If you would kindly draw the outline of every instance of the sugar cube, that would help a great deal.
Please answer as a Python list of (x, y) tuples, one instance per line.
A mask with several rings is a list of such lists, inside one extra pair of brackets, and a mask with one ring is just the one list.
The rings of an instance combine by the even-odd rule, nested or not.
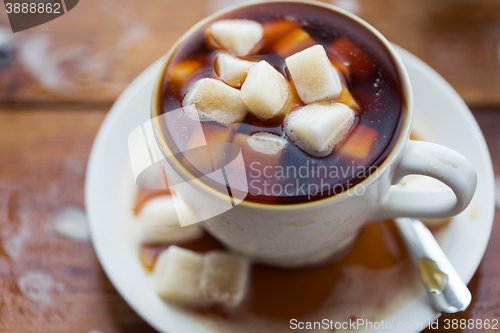
[(341, 94), (342, 86), (339, 75), (327, 56), (324, 47), (320, 45), (316, 45), (297, 53), (285, 59), (289, 71), (298, 93), (301, 99), (308, 104), (316, 102), (331, 100), (337, 98)]
[(329, 155), (343, 139), (354, 122), (355, 116), (354, 111), (345, 105), (340, 103), (320, 103), (305, 106), (289, 114), (285, 120), (285, 132), (295, 145), (312, 155), (320, 157)]
[(263, 29), (260, 23), (251, 20), (239, 19), (235, 19), (233, 20), (223, 20), (213, 23), (210, 27), (210, 33), (214, 40), (219, 46), (236, 55), (237, 56), (247, 56), (254, 50), (261, 40), (263, 36)]
[[(140, 232), (140, 242), (143, 244), (173, 244), (195, 239), (200, 237), (203, 232), (200, 226), (196, 225), (181, 227), (173, 198), (170, 196), (160, 196), (148, 201), (144, 206), (139, 216)], [(177, 207), (177, 209), (181, 209), (189, 210), (184, 206), (182, 207)]]
[(284, 76), (268, 63), (265, 61), (260, 61), (248, 71), (247, 77), (241, 89), (241, 99), (247, 106), (251, 113), (262, 119), (269, 119), (281, 113), (289, 96), (289, 86), (287, 81)]
[(226, 83), (234, 87), (240, 87), (246, 79), (247, 73), (250, 68), (256, 64), (256, 62), (246, 61), (230, 55), (226, 53), (219, 53), (216, 58), (215, 65), (215, 69), (218, 76)]
[(201, 254), (172, 245), (160, 254), (154, 267), (153, 274), (156, 291), (161, 298), (169, 302), (194, 305), (206, 305), (216, 303), (232, 307), (236, 306), (241, 303), (246, 294), (250, 271), (250, 260), (238, 255), (220, 251), (215, 251), (205, 254)]
[(209, 302), (200, 287), (201, 279), (204, 263), (204, 255), (175, 246), (169, 246), (167, 250), (163, 251), (158, 258), (153, 272), (155, 288), (158, 295), (164, 300), (178, 303), (203, 304)]
[[(287, 141), (281, 137), (277, 135), (269, 133), (260, 132), (252, 135), (241, 133), (236, 133), (233, 138), (233, 142), (237, 147), (232, 149), (240, 149), (245, 163), (247, 175), (248, 173), (252, 179), (259, 173), (255, 170), (259, 170), (261, 175), (263, 175), (263, 170), (268, 166), (274, 167), (280, 164), (280, 163)], [(268, 179), (268, 182), (274, 182), (275, 178)], [(231, 154), (235, 154), (234, 150)]]
[(241, 303), (246, 293), (249, 276), (249, 272), (250, 264), (248, 259), (234, 254), (217, 251), (206, 254), (204, 260), (204, 268), (202, 272), (200, 288), (205, 295), (206, 298), (214, 302), (233, 307)]
[(248, 137), (247, 141), (250, 147), (254, 150), (260, 153), (268, 155), (273, 155), (277, 154), (282, 151), (285, 147), (287, 142), (283, 137), (273, 134), (265, 132), (258, 132)]
[(191, 109), (187, 107), (194, 104), (200, 120), (205, 121), (215, 121), (224, 124), (229, 124), (243, 120), (247, 113), (247, 108), (240, 97), (240, 91), (227, 85), (219, 80), (209, 78), (205, 78), (199, 80), (191, 86), (183, 101), (183, 107), (186, 112)]

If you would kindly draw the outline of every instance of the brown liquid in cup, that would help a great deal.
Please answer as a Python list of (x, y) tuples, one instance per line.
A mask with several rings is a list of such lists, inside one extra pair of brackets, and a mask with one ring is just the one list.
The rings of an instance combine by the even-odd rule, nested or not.
[[(202, 78), (218, 78), (214, 68), (215, 57), (220, 51), (206, 35), (206, 30), (213, 22), (223, 19), (249, 19), (261, 23), (265, 29), (263, 43), (258, 53), (241, 58), (247, 60), (266, 60), (285, 76), (288, 81), (292, 82), (285, 64), (285, 58), (315, 44), (323, 45), (332, 63), (342, 72), (341, 79), (359, 107), (353, 107), (358, 113), (354, 124), (344, 140), (330, 155), (322, 158), (313, 157), (289, 141), (279, 161), (260, 160), (258, 165), (250, 166), (254, 159), (243, 152), (247, 173), (249, 194), (245, 200), (271, 204), (293, 204), (316, 200), (341, 193), (364, 180), (383, 163), (396, 143), (403, 126), (406, 115), (405, 98), (401, 81), (389, 52), (374, 35), (358, 23), (338, 13), (317, 6), (299, 3), (278, 2), (251, 5), (226, 13), (203, 26), (180, 45), (172, 57), (167, 68), (158, 109), (164, 113), (180, 108), (185, 94), (193, 83)], [(208, 141), (229, 128), (235, 133), (251, 134), (262, 131), (282, 135), (284, 114), (266, 121), (261, 120), (249, 113), (240, 126), (224, 126), (214, 122), (201, 122)], [(301, 28), (308, 33), (313, 40), (298, 44), (288, 43), (284, 37), (296, 28)], [(180, 82), (173, 71), (180, 64), (194, 65), (195, 71), (185, 80)], [(276, 164), (289, 171), (281, 178), (276, 176)], [(293, 108), (305, 105), (296, 95), (293, 99)], [(267, 171), (268, 179), (262, 172), (264, 167), (269, 165), (273, 168)], [(169, 133), (164, 133), (166, 141), (172, 146)], [(342, 94), (339, 102), (349, 104)], [(282, 191), (288, 184), (287, 191)]]

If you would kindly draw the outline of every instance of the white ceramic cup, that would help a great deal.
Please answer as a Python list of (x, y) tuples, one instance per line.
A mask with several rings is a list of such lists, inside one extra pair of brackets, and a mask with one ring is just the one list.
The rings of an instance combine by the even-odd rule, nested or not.
[[(388, 51), (399, 75), (407, 107), (405, 122), (396, 144), (378, 171), (348, 191), (316, 201), (284, 205), (264, 204), (240, 200), (228, 208), (228, 197), (189, 175), (186, 169), (174, 159), (164, 165), (168, 178), (178, 184), (190, 180), (189, 185), (176, 187), (175, 191), (190, 211), (203, 221), (204, 228), (231, 249), (243, 253), (256, 261), (279, 266), (297, 266), (318, 262), (339, 251), (351, 243), (365, 224), (373, 220), (400, 217), (412, 217), (426, 219), (439, 219), (451, 217), (463, 211), (472, 199), (476, 188), (476, 173), (470, 162), (460, 154), (443, 146), (426, 142), (409, 140), (413, 115), (413, 104), (409, 78), (400, 58), (391, 45), (378, 31), (364, 21), (350, 13), (330, 5), (307, 1), (312, 6), (317, 6), (344, 15), (370, 31)], [(165, 71), (169, 62), (179, 45), (206, 23), (231, 10), (239, 9), (247, 5), (238, 5), (204, 19), (184, 34), (168, 53), (153, 94), (152, 113), (154, 117), (160, 114), (159, 105)], [(404, 176), (411, 174), (426, 175), (437, 179), (450, 187), (445, 189), (413, 188), (398, 185)], [(152, 122), (160, 152), (166, 157), (171, 155), (170, 149), (162, 134), (159, 122)], [(223, 214), (213, 213), (219, 209)]]

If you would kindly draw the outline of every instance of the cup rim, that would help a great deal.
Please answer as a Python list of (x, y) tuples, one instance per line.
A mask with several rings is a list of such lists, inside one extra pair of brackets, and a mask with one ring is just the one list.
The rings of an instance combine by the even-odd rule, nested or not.
[[(394, 65), (401, 82), (406, 108), (406, 117), (401, 131), (395, 145), (379, 167), (377, 172), (371, 175), (350, 189), (339, 194), (311, 201), (291, 204), (269, 204), (243, 200), (237, 205), (266, 210), (278, 211), (308, 208), (312, 209), (342, 201), (346, 199), (349, 191), (361, 186), (369, 187), (381, 177), (393, 163), (397, 163), (398, 158), (405, 148), (405, 139), (409, 139), (413, 117), (413, 96), (409, 76), (401, 58), (392, 45), (381, 33), (363, 19), (339, 7), (313, 0), (277, 0), (273, 1), (254, 1), (234, 5), (212, 14), (199, 21), (188, 30), (177, 40), (164, 57), (163, 63), (152, 93), (151, 113), (153, 128), (160, 135), (154, 135), (162, 153), (166, 151), (172, 154), (164, 137), (161, 133), (161, 128), (158, 119), (160, 115), (159, 104), (165, 73), (173, 55), (180, 45), (202, 26), (217, 17), (237, 9), (264, 3), (278, 2), (291, 3), (300, 3), (319, 7), (336, 12), (356, 22), (373, 34), (386, 49)], [(226, 197), (226, 195), (212, 188), (195, 177), (191, 182), (198, 185), (217, 196)], [(170, 159), (176, 165), (171, 167), (177, 172), (181, 172), (189, 177), (190, 173), (175, 159)]]

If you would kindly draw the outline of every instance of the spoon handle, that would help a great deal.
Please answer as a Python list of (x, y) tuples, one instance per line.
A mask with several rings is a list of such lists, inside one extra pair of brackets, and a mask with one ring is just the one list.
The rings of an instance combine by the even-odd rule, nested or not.
[(396, 218), (395, 223), (405, 243), (408, 251), (416, 268), (419, 273), (431, 302), (434, 308), (438, 311), (444, 314), (454, 314), (464, 311), (469, 306), (472, 297), (470, 292), (443, 252), (430, 231), (418, 220), (410, 218)]

